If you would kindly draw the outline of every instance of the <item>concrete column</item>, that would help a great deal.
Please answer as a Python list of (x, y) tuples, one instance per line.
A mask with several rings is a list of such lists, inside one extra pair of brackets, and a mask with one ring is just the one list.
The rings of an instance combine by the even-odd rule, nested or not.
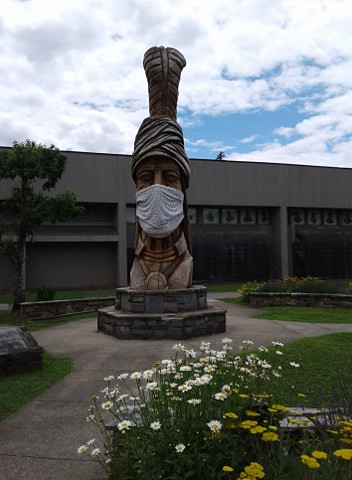
[(281, 206), (273, 210), (272, 221), (272, 248), (273, 270), (273, 278), (283, 278), (289, 275), (289, 255), (288, 244), (289, 240), (288, 235), (288, 225), (287, 206)]
[(116, 212), (117, 217), (116, 221), (119, 237), (119, 241), (117, 247), (117, 254), (116, 258), (117, 262), (116, 268), (117, 276), (116, 280), (117, 286), (126, 286), (128, 277), (127, 273), (127, 236), (126, 213), (126, 206), (125, 202), (120, 201), (117, 205)]

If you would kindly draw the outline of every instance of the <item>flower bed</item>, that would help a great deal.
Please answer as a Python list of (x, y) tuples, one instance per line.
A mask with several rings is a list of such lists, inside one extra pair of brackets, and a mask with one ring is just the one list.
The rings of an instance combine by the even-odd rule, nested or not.
[[(267, 347), (261, 347), (257, 353), (249, 352), (252, 342), (242, 341), (242, 355), (232, 354), (232, 339), (224, 338), (221, 350), (214, 350), (209, 343), (202, 342), (198, 352), (179, 343), (174, 346), (174, 354), (148, 370), (122, 373), (117, 376), (107, 375), (100, 397), (94, 396), (86, 419), (98, 427), (104, 439), (105, 451), (96, 446), (93, 439), (78, 447), (78, 452), (97, 459), (106, 467), (109, 480), (156, 479), (239, 479), (255, 480), (261, 478), (279, 480), (351, 478), (352, 472), (352, 422), (347, 416), (340, 416), (330, 429), (321, 429), (315, 433), (307, 422), (316, 422), (316, 411), (307, 418), (297, 417), (297, 410), (289, 422), (306, 428), (298, 428), (299, 435), (294, 435), (281, 427), (282, 419), (291, 411), (270, 394), (274, 383), (280, 381), (282, 367), (274, 368), (266, 359)], [(280, 343), (272, 342), (272, 348), (279, 357), (283, 354)], [(113, 431), (104, 428), (109, 418), (113, 426)], [(297, 363), (289, 361), (289, 368), (300, 369)], [(318, 430), (318, 423), (313, 424)]]

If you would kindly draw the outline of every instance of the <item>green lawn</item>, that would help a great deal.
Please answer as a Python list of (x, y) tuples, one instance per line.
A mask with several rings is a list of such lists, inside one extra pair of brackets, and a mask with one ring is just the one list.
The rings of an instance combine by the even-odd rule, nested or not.
[(24, 326), (31, 332), (59, 325), (76, 321), (85, 318), (92, 318), (97, 317), (97, 313), (95, 312), (82, 313), (73, 315), (57, 317), (48, 319), (40, 320), (28, 320), (21, 317), (17, 315), (12, 315), (11, 311), (5, 310), (0, 310), (0, 326), (7, 326), (11, 325), (16, 326)]
[(263, 307), (264, 312), (254, 316), (256, 318), (274, 320), (283, 320), (296, 322), (313, 323), (352, 323), (352, 309), (334, 308), (305, 307), (287, 306), (281, 307), (277, 306)]
[[(352, 395), (352, 333), (335, 333), (316, 337), (303, 339), (287, 344), (279, 349), (285, 354), (278, 356), (272, 348), (268, 360), (274, 365), (280, 365), (284, 368), (282, 377), (271, 386), (272, 392), (281, 402), (289, 406), (296, 406), (301, 404), (309, 406), (329, 406), (331, 400), (336, 392), (336, 388), (343, 380), (349, 387), (349, 394)], [(292, 361), (300, 364), (300, 368), (293, 368), (288, 364)], [(304, 393), (307, 397), (302, 400), (297, 393)]]
[(235, 284), (231, 283), (229, 284), (211, 284), (207, 285), (207, 287), (208, 291), (213, 292), (236, 292), (239, 287), (240, 289), (241, 284)]
[[(115, 289), (96, 289), (74, 290), (57, 290), (55, 296), (54, 300), (76, 299), (92, 297), (113, 296), (115, 295)], [(13, 298), (10, 292), (2, 292), (0, 295), (0, 304), (11, 304)], [(28, 302), (35, 301), (36, 293), (34, 290), (25, 292), (26, 301)]]
[(55, 358), (44, 351), (43, 366), (43, 370), (13, 375), (0, 378), (0, 421), (13, 413), (56, 383), (71, 371), (71, 360), (68, 358)]

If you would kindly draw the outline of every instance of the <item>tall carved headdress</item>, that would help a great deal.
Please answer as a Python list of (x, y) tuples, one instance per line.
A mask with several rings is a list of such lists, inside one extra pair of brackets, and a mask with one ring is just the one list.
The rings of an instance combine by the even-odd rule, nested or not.
[(144, 160), (151, 157), (161, 157), (173, 159), (179, 166), (186, 187), (188, 189), (190, 174), (189, 160), (185, 152), (182, 128), (177, 122), (177, 111), (178, 89), (182, 70), (186, 64), (186, 60), (177, 49), (161, 47), (151, 47), (145, 54), (143, 64), (148, 82), (149, 110), (150, 116), (143, 121), (136, 135), (131, 164), (132, 175), (134, 179), (138, 165)]

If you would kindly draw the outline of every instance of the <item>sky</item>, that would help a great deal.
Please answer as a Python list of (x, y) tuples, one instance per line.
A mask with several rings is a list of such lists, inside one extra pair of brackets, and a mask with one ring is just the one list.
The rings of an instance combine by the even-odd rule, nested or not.
[(148, 48), (162, 45), (178, 49), (186, 57), (187, 64), (182, 73), (179, 89), (178, 120), (183, 129), (186, 152), (190, 158), (215, 159), (220, 152), (224, 152), (226, 161), (243, 161), (335, 166), (352, 168), (352, 0), (112, 0), (0, 0), (0, 146), (11, 146), (13, 141), (33, 140), (65, 150), (126, 154), (132, 154), (134, 138), (143, 119), (149, 115), (146, 77), (143, 68), (143, 55)]

